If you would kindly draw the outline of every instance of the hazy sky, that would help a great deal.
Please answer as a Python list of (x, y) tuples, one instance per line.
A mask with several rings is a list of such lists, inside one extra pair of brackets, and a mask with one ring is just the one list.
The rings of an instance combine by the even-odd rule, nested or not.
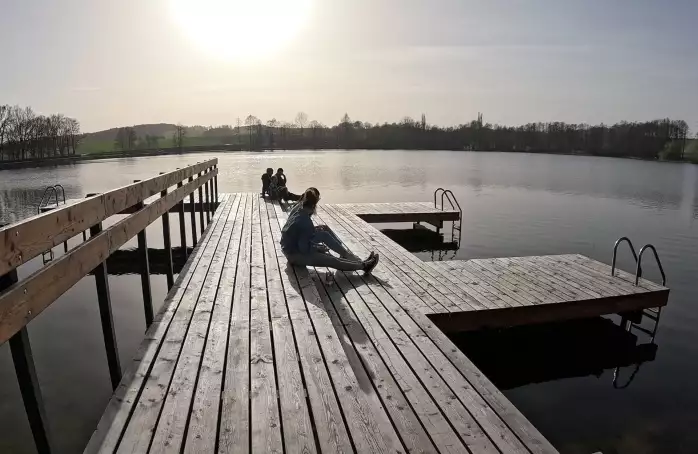
[[(698, 128), (698, 3), (694, 0), (285, 0), (188, 0), (209, 12), (203, 19), (187, 14), (178, 20), (172, 5), (183, 0), (0, 0), (0, 103), (29, 105), (41, 113), (61, 112), (79, 119), (85, 132), (138, 123), (232, 124), (251, 113), (262, 119), (292, 120), (299, 109), (323, 123), (335, 124), (346, 111), (353, 118), (376, 123), (426, 113), (429, 123), (456, 124), (470, 121), (482, 110), (485, 121), (511, 124), (553, 120), (594, 123), (669, 117), (686, 119), (694, 133)], [(262, 5), (262, 16), (247, 12), (249, 4)], [(251, 50), (256, 56), (236, 56), (240, 50)], [(283, 5), (297, 5), (292, 14)], [(257, 52), (265, 44), (276, 48)], [(285, 29), (301, 27), (295, 35)]]

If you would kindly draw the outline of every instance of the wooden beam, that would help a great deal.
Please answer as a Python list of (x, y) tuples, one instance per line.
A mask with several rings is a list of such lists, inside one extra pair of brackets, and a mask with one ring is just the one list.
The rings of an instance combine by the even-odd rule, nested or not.
[(109, 191), (86, 199), (77, 203), (44, 213), (7, 226), (0, 229), (0, 276), (37, 256), (43, 252), (79, 234), (105, 219), (126, 209), (195, 174), (216, 164), (218, 160), (214, 159), (206, 162), (171, 172), (140, 182)]
[[(117, 388), (122, 376), (112, 312), (108, 276), (107, 264), (105, 260), (97, 266), (92, 272), (95, 278), (101, 322), (111, 382), (113, 390)], [(102, 224), (100, 223), (90, 228), (91, 236), (98, 235), (102, 230)]]
[(0, 346), (23, 327), (112, 253), (166, 212), (187, 194), (208, 182), (217, 173), (214, 171), (168, 194), (134, 214), (120, 221), (72, 250), (8, 289), (0, 297)]

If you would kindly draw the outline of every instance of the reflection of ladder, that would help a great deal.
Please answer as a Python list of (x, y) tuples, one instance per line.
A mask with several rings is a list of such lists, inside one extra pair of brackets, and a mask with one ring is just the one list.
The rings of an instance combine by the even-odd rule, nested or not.
[[(462, 219), (463, 215), (462, 210), (455, 196), (451, 190), (446, 189), (439, 187), (434, 192), (434, 208), (443, 211), (444, 209), (444, 198), (448, 202), (452, 210), (458, 210), (460, 214), (458, 220), (452, 222), (452, 231), (451, 238), (457, 245), (456, 250), (454, 253), (454, 257), (460, 246), (462, 235)], [(439, 260), (444, 260), (447, 251), (445, 251), (439, 250)], [(458, 240), (456, 242), (455, 231), (459, 232)], [(440, 206), (437, 202), (437, 198), (440, 194)], [(432, 261), (434, 258), (432, 250)]]
[[(613, 251), (612, 267), (611, 274), (615, 276), (617, 249), (621, 242), (627, 242), (636, 264), (636, 271), (634, 285), (637, 286), (642, 275), (642, 258), (644, 253), (648, 248), (652, 251), (662, 277), (662, 286), (666, 286), (666, 278), (661, 261), (655, 247), (651, 244), (647, 244), (641, 248), (639, 254), (636, 253), (632, 243), (627, 237), (621, 237), (615, 243)], [(642, 310), (639, 319), (629, 320), (628, 331), (635, 329), (644, 333), (650, 337), (653, 343), (657, 331), (659, 320), (661, 315), (662, 307), (656, 308), (649, 308)], [(642, 316), (645, 316), (654, 322), (654, 327), (650, 330), (640, 326), (642, 320)]]
[[(662, 307), (644, 309), (639, 313), (639, 317), (632, 319), (623, 318), (622, 326), (630, 332), (634, 330), (640, 331), (650, 337), (650, 342), (649, 346), (656, 348), (655, 339), (661, 314)], [(626, 237), (621, 237), (614, 243), (611, 274), (615, 276), (617, 252), (618, 246), (623, 242), (627, 242), (636, 264), (636, 269), (634, 285), (637, 286), (642, 275), (642, 256), (647, 249), (651, 249), (655, 258), (657, 264), (662, 278), (662, 286), (666, 286), (666, 278), (661, 261), (655, 247), (651, 244), (647, 244), (641, 248), (639, 254), (637, 254), (630, 239)], [(635, 366), (631, 374), (621, 383), (620, 367), (615, 368), (613, 376), (613, 386), (617, 389), (624, 389), (628, 387), (640, 370), (641, 362)], [(648, 329), (641, 326), (640, 325), (644, 316), (648, 318), (654, 323), (653, 329)]]
[[(43, 193), (39, 204), (37, 207), (37, 214), (54, 209), (59, 207), (61, 200), (64, 205), (66, 202), (65, 191), (62, 185), (57, 184), (52, 186), (48, 186)], [(42, 253), (42, 259), (44, 265), (52, 261), (54, 257), (53, 249), (52, 248)], [(64, 248), (67, 253), (67, 242), (64, 242)], [(59, 200), (59, 189), (61, 198)]]

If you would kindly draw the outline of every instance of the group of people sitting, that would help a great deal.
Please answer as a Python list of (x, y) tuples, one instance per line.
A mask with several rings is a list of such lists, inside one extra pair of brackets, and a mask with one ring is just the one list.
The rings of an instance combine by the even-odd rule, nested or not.
[[(378, 265), (379, 255), (373, 251), (366, 259), (362, 260), (346, 248), (338, 237), (325, 225), (314, 225), (311, 218), (316, 212), (317, 205), (320, 200), (320, 191), (313, 187), (309, 188), (300, 196), (290, 193), (286, 188), (287, 179), (281, 168), (273, 176), (273, 169), (268, 169), (262, 177), (263, 185), (262, 196), (266, 195), (279, 200), (293, 200), (298, 202), (291, 208), (286, 222), (282, 230), (280, 243), (282, 251), (290, 264), (301, 266), (327, 267), (343, 271), (362, 271), (368, 275)], [(340, 256), (338, 257), (329, 252), (333, 251)]]
[(264, 197), (268, 197), (273, 200), (296, 201), (300, 200), (301, 196), (290, 192), (286, 186), (287, 178), (282, 168), (278, 168), (277, 172), (275, 175), (272, 168), (267, 168), (265, 173), (261, 176), (262, 182), (262, 191), (261, 195)]

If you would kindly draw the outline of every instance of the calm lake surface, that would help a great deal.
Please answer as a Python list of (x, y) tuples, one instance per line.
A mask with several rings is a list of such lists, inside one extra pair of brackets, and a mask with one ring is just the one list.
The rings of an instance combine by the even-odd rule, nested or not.
[[(323, 202), (431, 201), (434, 189), (440, 186), (453, 190), (464, 210), (461, 248), (454, 255), (461, 259), (485, 257), (580, 253), (610, 264), (614, 240), (628, 235), (638, 247), (648, 242), (656, 245), (665, 268), (671, 293), (668, 307), (663, 312), (654, 350), (647, 356), (617, 339), (601, 320), (582, 329), (550, 327), (463, 336), (454, 339), (554, 445), (564, 453), (698, 453), (698, 302), (696, 296), (698, 276), (698, 166), (605, 158), (501, 153), (414, 151), (311, 151), (303, 152), (198, 154), (96, 161), (61, 167), (0, 171), (0, 223), (33, 215), (45, 186), (62, 183), (68, 198), (81, 198), (87, 193), (104, 191), (212, 157), (219, 158), (220, 192), (260, 191), (260, 175), (266, 167), (284, 167), (294, 193), (315, 185), (321, 190)], [(82, 452), (111, 394), (93, 279), (88, 276), (28, 325), (35, 361), (47, 408), (51, 432), (60, 453)], [(0, 453), (35, 452), (12, 364), (9, 345), (0, 346)], [(109, 276), (122, 368), (128, 367), (145, 330), (139, 275)], [(154, 304), (160, 305), (166, 294), (165, 275), (154, 275), (152, 279)], [(162, 247), (161, 225), (158, 221), (148, 228), (149, 247)], [(627, 249), (621, 249), (620, 267), (634, 272)], [(659, 279), (650, 255), (645, 266), (645, 277)], [(19, 269), (23, 277), (41, 264), (33, 261)], [(178, 224), (172, 221), (173, 243), (178, 245)], [(615, 388), (613, 380), (615, 365), (627, 366), (620, 369)], [(425, 260), (433, 259), (430, 252), (417, 254)], [(648, 343), (646, 337), (638, 335), (638, 344)], [(644, 360), (634, 376), (635, 364)], [(135, 247), (135, 239), (124, 247)]]

